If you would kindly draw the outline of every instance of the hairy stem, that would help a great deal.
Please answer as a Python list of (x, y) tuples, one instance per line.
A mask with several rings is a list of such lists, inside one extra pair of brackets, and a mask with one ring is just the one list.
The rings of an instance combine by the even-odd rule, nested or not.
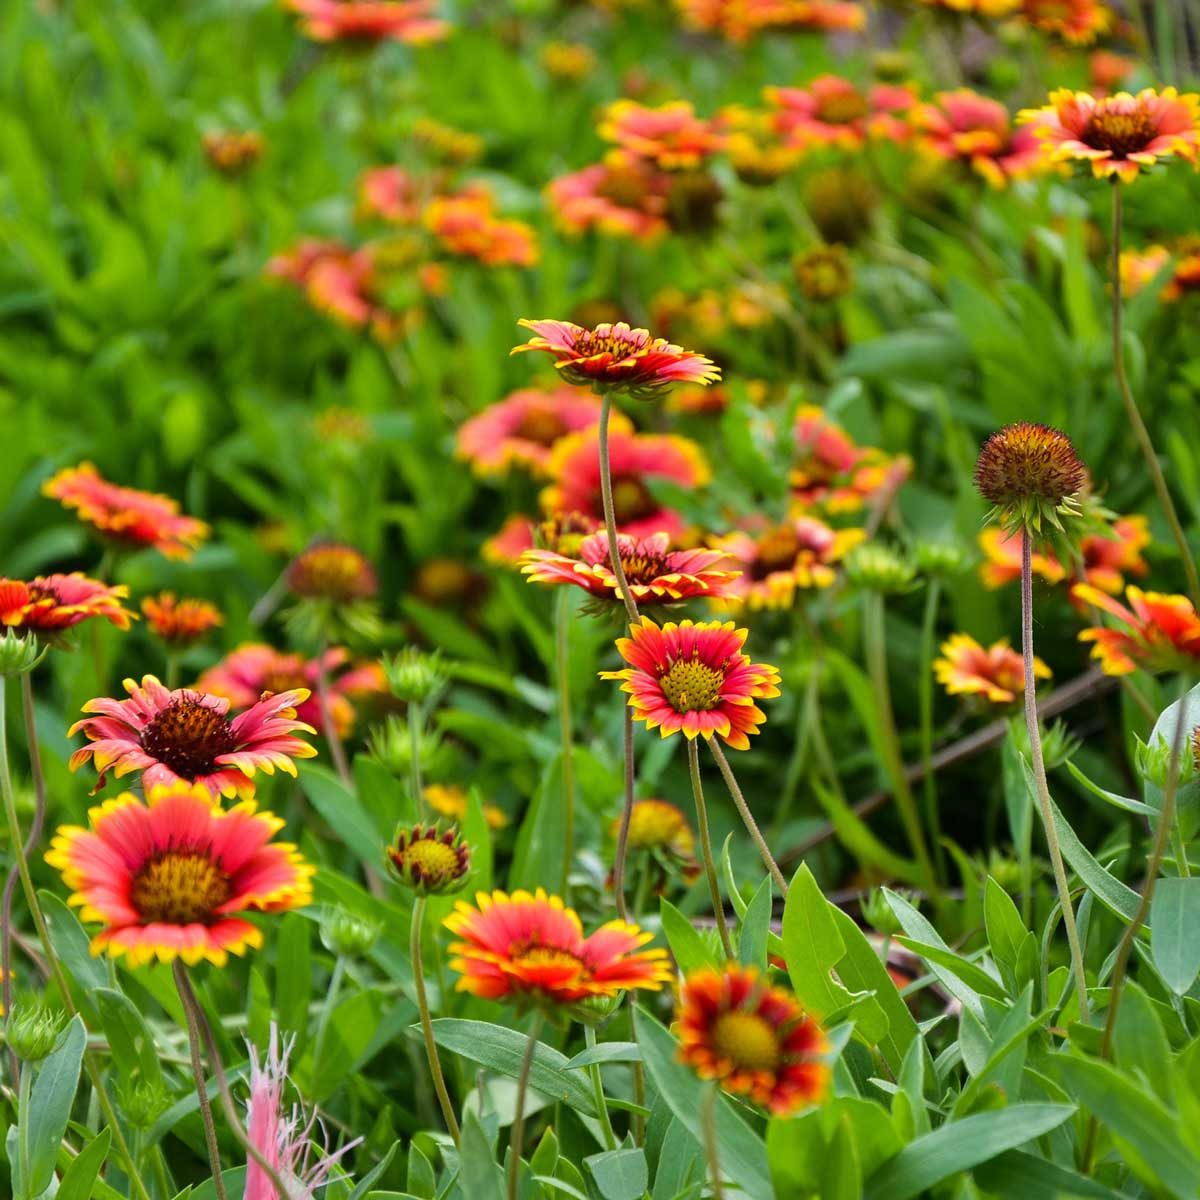
[(924, 774), (922, 797), (925, 822), (931, 834), (936, 868), (940, 879), (946, 879), (945, 851), (941, 843), (941, 826), (937, 792), (936, 775), (931, 766), (933, 751), (933, 663), (937, 618), (942, 588), (941, 579), (933, 578), (928, 584), (921, 630), (918, 699), (920, 726), (920, 759)]
[(434, 1037), (426, 989), (422, 956), (422, 935), (427, 902), (425, 897), (419, 895), (414, 902), (411, 921), (410, 946), (415, 993), (426, 1054), (436, 1094), (446, 1126), (457, 1146), (461, 1133), (456, 1114), (447, 1089)]
[(625, 607), (628, 620), (631, 625), (637, 624), (639, 620), (638, 608), (629, 587), (620, 557), (612, 492), (612, 482), (608, 440), (611, 409), (611, 392), (603, 391), (601, 398), (601, 411), (599, 420), (598, 437), (601, 495), (612, 571), (617, 581), (620, 597)]
[(788, 884), (755, 820), (718, 740), (715, 736), (708, 743), (736, 807), (750, 836), (758, 850), (765, 866), (783, 897), (787, 898)]
[(623, 806), (619, 825), (613, 870), (613, 886), (617, 912), (622, 921), (628, 922), (629, 918), (625, 895), (625, 882), (628, 848), (629, 829), (634, 801), (635, 787), (635, 762), (633, 736), (633, 712), (627, 705), (624, 711), (623, 736), (624, 758), (624, 789)]
[(726, 958), (733, 961), (735, 956), (727, 924), (714, 861), (708, 817), (699, 766), (698, 749), (695, 740), (688, 740), (687, 747), (689, 770), (697, 815), (697, 823), (702, 860), (716, 923)]
[(701, 1102), (701, 1120), (704, 1150), (711, 1189), (714, 1200), (724, 1200), (724, 1192), (719, 1157), (716, 1121), (716, 1109), (719, 1096), (716, 1084), (710, 1084), (705, 1087)]

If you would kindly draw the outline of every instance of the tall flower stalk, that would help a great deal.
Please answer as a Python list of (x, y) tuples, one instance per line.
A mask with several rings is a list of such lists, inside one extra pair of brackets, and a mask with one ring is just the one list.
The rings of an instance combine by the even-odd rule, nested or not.
[(701, 857), (717, 927), (726, 958), (732, 960), (735, 956), (726, 919), (715, 866), (711, 841), (711, 836), (699, 765), (698, 750), (695, 740), (689, 740), (687, 744), (689, 770), (697, 816), (697, 823), (701, 852)]
[(447, 1129), (457, 1146), (461, 1132), (455, 1111), (447, 1089), (434, 1037), (424, 975), (422, 936), (427, 904), (425, 896), (419, 896), (414, 899), (410, 933), (410, 951), (414, 983), (414, 990), (427, 1059), (435, 1091)]
[(569, 881), (575, 846), (575, 790), (572, 713), (569, 668), (569, 630), (572, 613), (569, 592), (564, 588), (556, 598), (555, 613), (555, 667), (558, 696), (558, 710), (561, 744), (561, 768), (564, 838), (561, 890), (563, 897), (569, 899)]

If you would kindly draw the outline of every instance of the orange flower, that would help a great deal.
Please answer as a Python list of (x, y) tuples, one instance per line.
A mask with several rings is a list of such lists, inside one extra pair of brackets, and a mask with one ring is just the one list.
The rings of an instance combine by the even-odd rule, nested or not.
[(1099, 0), (1023, 0), (1022, 15), (1027, 23), (1042, 32), (1056, 36), (1073, 45), (1089, 45), (1111, 29), (1115, 20), (1114, 13)]
[(1112, 535), (1090, 534), (1082, 539), (1080, 548), (1083, 560), (1084, 582), (1111, 594), (1119, 594), (1125, 582), (1125, 575), (1145, 576), (1149, 569), (1140, 552), (1152, 542), (1147, 519), (1140, 515), (1117, 518), (1108, 532)]
[[(1011, 705), (1024, 690), (1024, 670), (1022, 656), (1013, 650), (1006, 639), (995, 642), (986, 650), (968, 634), (958, 632), (941, 644), (942, 657), (935, 660), (933, 667), (936, 678), (950, 695), (979, 695), (996, 705)], [(1041, 660), (1034, 657), (1034, 678), (1047, 679), (1051, 677), (1051, 671)]]
[(1135, 95), (1125, 92), (1102, 98), (1064, 88), (1051, 92), (1048, 107), (1021, 111), (1017, 120), (1032, 123), (1041, 142), (1043, 156), (1050, 162), (1089, 161), (1096, 178), (1113, 178), (1125, 183), (1133, 182), (1142, 169), (1174, 155), (1194, 161), (1200, 141), (1200, 95), (1179, 93), (1169, 86), (1160, 92), (1147, 87)]
[[(1126, 250), (1121, 252), (1119, 269), (1122, 290), (1128, 297), (1140, 293), (1162, 270), (1171, 258), (1170, 252), (1163, 246), (1153, 245), (1141, 250)], [(1163, 303), (1177, 302), (1184, 294), (1200, 290), (1200, 248), (1190, 243), (1184, 243), (1174, 271), (1163, 287), (1160, 296)]]
[(134, 617), (121, 603), (129, 596), (125, 586), (111, 587), (78, 573), (37, 576), (30, 582), (0, 578), (0, 624), (12, 628), (52, 636), (89, 618), (101, 616), (120, 629), (127, 629)]
[(741, 651), (749, 631), (735, 628), (734, 622), (667, 622), (661, 628), (646, 616), (630, 629), (631, 637), (617, 639), (616, 648), (629, 667), (624, 670), (601, 672), (601, 678), (623, 680), (620, 690), (628, 694), (634, 719), (645, 723), (648, 729), (658, 728), (663, 738), (682, 731), (687, 739), (721, 737), (732, 749), (749, 749), (749, 738), (767, 718), (753, 702), (779, 696), (779, 671), (770, 665), (754, 663)]
[(222, 967), (229, 956), (262, 946), (262, 931), (238, 914), (248, 911), (281, 912), (311, 903), (314, 870), (291, 844), (270, 841), (285, 823), (246, 800), (226, 812), (202, 785), (151, 786), (146, 805), (129, 792), (89, 810), (89, 828), (60, 826), (45, 859), (49, 865), (60, 871), (84, 922), (101, 922), (105, 928), (91, 940), (92, 954), (124, 955), (130, 967), (179, 959), (191, 966), (205, 960)]
[(355, 548), (343, 543), (329, 541), (315, 543), (300, 553), (289, 565), (286, 572), (286, 583), (294, 594), (305, 599), (325, 600), (338, 604), (348, 604), (375, 596), (378, 590), (378, 582), (373, 568), (365, 556)]
[(457, 990), (492, 999), (511, 999), (523, 1004), (557, 1007), (638, 988), (658, 991), (672, 976), (664, 949), (640, 949), (653, 939), (636, 926), (619, 921), (609, 922), (585, 939), (577, 913), (539, 888), (533, 895), (525, 891), (477, 893), (475, 908), (460, 900), (444, 924), (459, 940), (450, 945), (452, 969), (460, 973)]
[(643, 242), (651, 242), (669, 230), (671, 179), (653, 164), (632, 160), (628, 162), (595, 164), (552, 180), (546, 190), (547, 199), (560, 227), (571, 233), (583, 233), (592, 229), (609, 236), (630, 237)]
[[(423, 799), (434, 811), (461, 823), (466, 817), (468, 810), (468, 800), (466, 791), (457, 785), (429, 784), (423, 788)], [(502, 829), (508, 825), (509, 819), (504, 810), (493, 804), (483, 803), (482, 810), (488, 827), (494, 831)]]
[(377, 217), (393, 224), (406, 225), (415, 223), (420, 217), (422, 204), (417, 181), (402, 167), (393, 165), (367, 169), (359, 179), (358, 190), (358, 214), (363, 217)]
[(489, 266), (532, 266), (539, 257), (535, 231), (525, 222), (499, 219), (495, 214), (493, 200), (489, 192), (476, 188), (456, 195), (435, 197), (425, 209), (423, 219), (426, 227), (449, 253), (475, 259)]
[[(1010, 535), (995, 527), (989, 527), (979, 534), (978, 541), (986, 559), (980, 568), (980, 577), (985, 586), (995, 589), (1020, 579), (1023, 535), (1019, 532)], [(1035, 550), (1032, 555), (1032, 571), (1051, 584), (1061, 583), (1066, 577), (1066, 572), (1052, 552)]]
[(1008, 16), (1020, 8), (1023, 0), (919, 0), (927, 7), (962, 14), (969, 14), (977, 17), (992, 18)]
[(265, 148), (265, 142), (261, 134), (255, 131), (215, 130), (204, 133), (202, 140), (202, 148), (210, 163), (223, 174), (233, 175), (243, 172), (259, 160)]
[(285, 6), (300, 16), (302, 33), (315, 41), (326, 42), (343, 40), (375, 42), (393, 40), (412, 45), (423, 45), (443, 39), (450, 31), (450, 24), (434, 16), (435, 5), (433, 0), (284, 0)]
[(830, 513), (854, 512), (899, 487), (912, 469), (910, 461), (903, 456), (893, 458), (877, 448), (858, 446), (840, 426), (829, 420), (818, 406), (802, 406), (796, 414), (794, 435), (798, 456), (790, 475), (794, 496), (800, 508), (820, 506)]
[(1081, 641), (1094, 643), (1092, 653), (1108, 675), (1124, 675), (1140, 667), (1150, 671), (1195, 670), (1200, 663), (1200, 618), (1186, 596), (1146, 592), (1131, 584), (1126, 591), (1129, 609), (1099, 589), (1088, 584), (1078, 584), (1072, 589), (1071, 598), (1081, 604), (1099, 609), (1115, 618), (1122, 628), (1098, 626), (1085, 629), (1078, 635)]
[(209, 534), (209, 528), (203, 521), (180, 515), (177, 503), (171, 497), (120, 486), (103, 479), (93, 464), (84, 461), (77, 466), (61, 470), (43, 485), (43, 494), (76, 511), (79, 518), (110, 539), (130, 547), (153, 547), (168, 557), (187, 559)]
[(826, 146), (852, 150), (861, 147), (869, 136), (905, 142), (911, 132), (905, 116), (917, 101), (912, 89), (891, 85), (876, 85), (865, 93), (849, 80), (831, 73), (817, 77), (805, 87), (767, 87), (763, 95), (777, 110), (774, 117), (775, 127), (794, 145), (802, 149)]
[(765, 185), (773, 182), (793, 169), (801, 158), (801, 148), (783, 137), (773, 114), (735, 105), (721, 109), (715, 124), (724, 136), (724, 148), (739, 179), (751, 185)]
[(1113, 88), (1121, 83), (1132, 74), (1136, 66), (1133, 60), (1105, 50), (1096, 50), (1091, 53), (1088, 61), (1089, 75), (1094, 95), (1101, 96), (1109, 94)]
[(753, 610), (792, 608), (797, 591), (831, 586), (836, 577), (836, 565), (848, 551), (866, 538), (862, 529), (835, 530), (816, 518), (799, 516), (782, 524), (754, 533), (738, 532), (716, 539), (713, 544), (728, 556), (728, 565), (738, 568), (742, 573), (730, 586), (720, 607), (738, 607), (745, 604)]
[(933, 103), (920, 106), (913, 117), (921, 133), (920, 147), (938, 157), (965, 162), (994, 187), (1002, 187), (1010, 180), (1024, 177), (1034, 172), (1043, 161), (1040, 144), (1032, 129), (1013, 129), (1008, 110), (998, 102), (967, 89), (936, 94)]
[(186, 597), (178, 600), (173, 592), (165, 591), (158, 595), (144, 598), (141, 605), (142, 612), (147, 619), (147, 628), (164, 641), (175, 647), (182, 647), (199, 640), (210, 630), (223, 624), (223, 618), (218, 608), (206, 600)]
[[(699, 877), (701, 867), (695, 856), (695, 841), (694, 834), (683, 812), (674, 804), (656, 798), (635, 801), (631, 809), (628, 833), (628, 849), (630, 853), (644, 852), (658, 861), (660, 866), (670, 865), (679, 869), (685, 881), (690, 882)], [(614, 839), (618, 836), (621, 817), (612, 820), (609, 832)]]
[(780, 1117), (818, 1102), (828, 1091), (831, 1073), (824, 1060), (829, 1046), (819, 1024), (802, 1009), (793, 996), (782, 988), (770, 985), (757, 969), (729, 962), (719, 970), (706, 968), (691, 972), (681, 986), (676, 1016), (680, 1044), (679, 1057), (703, 1079), (716, 1080), (725, 1091), (745, 1097)]
[(697, 117), (692, 104), (686, 101), (677, 101), (654, 108), (623, 98), (612, 103), (605, 112), (598, 129), (601, 137), (616, 144), (634, 158), (651, 162), (663, 170), (694, 170), (721, 148), (721, 137), (710, 122)]
[(484, 541), (481, 547), (481, 556), (488, 565), (500, 567), (517, 567), (523, 554), (534, 546), (533, 530), (538, 520), (525, 514), (518, 513), (509, 515), (499, 530)]
[(675, 0), (687, 26), (694, 29), (715, 32), (734, 42), (744, 42), (761, 32), (772, 29), (821, 32), (858, 32), (866, 27), (866, 11), (856, 0)]

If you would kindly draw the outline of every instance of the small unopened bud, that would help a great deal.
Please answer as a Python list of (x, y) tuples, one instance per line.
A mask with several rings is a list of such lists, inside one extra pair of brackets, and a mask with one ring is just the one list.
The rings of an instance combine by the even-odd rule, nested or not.
[(143, 1131), (150, 1129), (171, 1104), (171, 1097), (163, 1085), (156, 1080), (143, 1079), (118, 1086), (117, 1095), (122, 1110), (132, 1126), (136, 1129)]
[(950, 578), (961, 574), (968, 565), (968, 554), (958, 543), (947, 541), (923, 541), (917, 543), (912, 551), (918, 570), (924, 575), (940, 578)]
[(987, 874), (1007, 893), (1016, 895), (1022, 888), (1022, 867), (1017, 859), (993, 847), (989, 853), (987, 864)]
[[(862, 917), (869, 927), (881, 936), (890, 938), (902, 932), (902, 928), (881, 888), (871, 888), (860, 903)], [(917, 895), (897, 888), (895, 892), (916, 907), (918, 903)]]
[(65, 1013), (61, 1010), (52, 1008), (40, 999), (27, 999), (16, 1002), (5, 1026), (5, 1037), (8, 1045), (21, 1061), (28, 1062), (39, 1062), (51, 1053), (65, 1024)]
[[(1148, 744), (1137, 738), (1135, 746), (1135, 760), (1139, 775), (1162, 792), (1168, 786), (1172, 751), (1169, 739), (1161, 734)], [(1196, 728), (1178, 752), (1177, 785), (1181, 785), (1190, 781), (1200, 769), (1200, 728)]]
[(368, 954), (374, 946), (382, 932), (382, 925), (378, 922), (351, 912), (339, 906), (326, 911), (320, 923), (320, 940), (330, 952), (340, 957), (361, 958)]
[(389, 688), (395, 697), (405, 702), (423, 704), (438, 694), (445, 684), (445, 677), (442, 671), (438, 652), (427, 654), (414, 647), (407, 647), (392, 658), (383, 660), (383, 667)]
[(26, 673), (35, 667), (48, 650), (31, 634), (20, 637), (10, 627), (0, 639), (0, 675), (7, 677), (20, 675)]
[(846, 574), (851, 583), (862, 590), (879, 592), (883, 594), (898, 594), (911, 590), (916, 574), (916, 567), (889, 547), (878, 543), (870, 543), (856, 548), (846, 560)]

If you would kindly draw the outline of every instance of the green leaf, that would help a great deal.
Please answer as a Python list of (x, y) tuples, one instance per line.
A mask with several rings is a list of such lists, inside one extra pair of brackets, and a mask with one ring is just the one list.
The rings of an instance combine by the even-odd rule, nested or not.
[(767, 967), (767, 947), (773, 900), (771, 878), (763, 879), (753, 896), (741, 921), (738, 945), (738, 958), (744, 965), (755, 966), (765, 974)]
[(974, 1167), (1056, 1128), (1076, 1112), (1075, 1106), (1047, 1104), (1019, 1104), (999, 1111), (976, 1114), (944, 1125), (910, 1143), (871, 1176), (864, 1193), (866, 1200), (909, 1200), (951, 1176)]
[(782, 933), (785, 956), (793, 989), (803, 1006), (820, 1019), (849, 1005), (853, 1000), (851, 993), (831, 977), (831, 971), (845, 954), (846, 948), (829, 905), (806, 864), (801, 864), (791, 881), (782, 919)]
[(690, 920), (664, 897), (660, 902), (662, 929), (681, 973), (685, 975), (704, 967), (716, 967), (718, 964), (706, 941), (695, 928)]
[[(1051, 801), (1051, 808), (1057, 831), (1063, 856), (1099, 901), (1112, 912), (1127, 922), (1131, 921), (1140, 901), (1138, 894), (1118, 880), (1103, 868), (1083, 845), (1057, 807)], [(1028, 765), (1022, 758), (1029, 789), (1034, 786)]]
[(1068, 760), (1065, 765), (1069, 773), (1086, 791), (1118, 809), (1151, 818), (1156, 814), (1156, 810), (1139, 801), (1110, 792), (1098, 786), (1072, 762)]
[(109, 985), (109, 978), (104, 963), (89, 952), (90, 939), (75, 913), (54, 894), (45, 890), (38, 892), (54, 949), (70, 975), (85, 993)]
[(541, 780), (519, 829), (508, 879), (509, 891), (519, 888), (534, 889), (548, 880), (557, 880), (561, 877), (564, 846), (564, 806), (562, 802), (561, 753), (556, 753), (543, 772)]
[(308, 1009), (312, 994), (311, 941), (312, 921), (292, 911), (284, 916), (278, 927), (275, 961), (275, 1006), (281, 1030), (296, 1034), (302, 1042), (306, 1037), (308, 1022)]
[(309, 763), (300, 775), (300, 785), (305, 795), (339, 839), (350, 849), (365, 867), (379, 868), (388, 836), (380, 831), (353, 791), (346, 787), (333, 772), (322, 766)]
[[(659, 1094), (677, 1119), (691, 1134), (698, 1144), (703, 1145), (701, 1115), (704, 1103), (703, 1090), (706, 1086), (691, 1070), (677, 1060), (678, 1045), (671, 1034), (655, 1019), (640, 1008), (634, 1008), (634, 1023), (638, 1042), (642, 1048), (648, 1072)], [(749, 1200), (774, 1200), (774, 1193), (766, 1169), (766, 1151), (763, 1142), (742, 1119), (723, 1095), (716, 1102), (717, 1143), (723, 1171), (728, 1178), (735, 1179)]]
[[(435, 1039), (438, 1045), (513, 1079), (519, 1078), (528, 1038), (520, 1031), (484, 1022), (441, 1017), (432, 1022)], [(587, 1117), (597, 1116), (590, 1089), (578, 1076), (567, 1070), (568, 1058), (554, 1048), (539, 1042), (534, 1054), (530, 1075), (530, 1087), (552, 1100), (565, 1103)]]
[(1150, 909), (1151, 953), (1154, 964), (1168, 987), (1180, 997), (1188, 992), (1200, 971), (1200, 877), (1158, 879)]
[(922, 942), (914, 938), (898, 935), (894, 940), (900, 945), (923, 958), (932, 967), (938, 967), (954, 976), (978, 995), (1000, 1000), (1005, 994), (1003, 986), (982, 967), (947, 948)]
[(381, 1178), (388, 1169), (400, 1148), (399, 1141), (393, 1141), (387, 1152), (379, 1162), (365, 1175), (357, 1183), (346, 1200), (365, 1200), (376, 1182)]
[(649, 1180), (648, 1169), (644, 1151), (640, 1148), (624, 1148), (590, 1156), (584, 1159), (604, 1200), (640, 1200), (647, 1189)]
[(615, 1062), (642, 1062), (642, 1053), (635, 1042), (609, 1042), (600, 1043), (577, 1054), (564, 1064), (564, 1069), (579, 1069), (596, 1064)]
[(111, 1130), (105, 1128), (82, 1149), (63, 1174), (55, 1200), (90, 1200), (100, 1170), (107, 1156), (111, 1138)]
[(1056, 1163), (1021, 1150), (1010, 1150), (975, 1168), (974, 1177), (980, 1189), (1003, 1200), (1064, 1200), (1077, 1197), (1099, 1200), (1122, 1200), (1122, 1195)]
[(56, 1047), (42, 1062), (33, 1083), (28, 1113), (21, 1114), (22, 1121), (28, 1121), (29, 1166), (30, 1172), (27, 1191), (30, 1196), (39, 1196), (47, 1189), (53, 1177), (58, 1154), (68, 1123), (78, 1084), (86, 1042), (86, 1031), (81, 1017), (77, 1014), (71, 1020)]
[(494, 1160), (492, 1151), (483, 1129), (473, 1111), (467, 1110), (464, 1115), (459, 1150), (459, 1170), (458, 1189), (465, 1200), (499, 1200), (502, 1195), (502, 1185), (500, 1169)]
[(91, 993), (112, 1050), (112, 1059), (122, 1080), (127, 1083), (138, 1069), (147, 1082), (165, 1084), (156, 1043), (140, 1012), (124, 994), (108, 988), (98, 988)]
[(816, 779), (812, 784), (814, 792), (825, 811), (839, 840), (860, 864), (876, 866), (891, 878), (915, 885), (921, 881), (921, 870), (918, 864), (892, 850), (881, 841), (843, 798)]
[(679, 1120), (672, 1115), (662, 1142), (655, 1174), (653, 1200), (673, 1200), (687, 1189), (693, 1179), (701, 1179), (704, 1175), (703, 1153), (695, 1138)]
[(1012, 899), (990, 875), (985, 882), (984, 897), (985, 927), (992, 956), (1005, 975), (1011, 992), (1016, 992), (1018, 964), (1021, 948), (1029, 934)]
[(406, 1188), (410, 1194), (423, 1200), (433, 1200), (436, 1194), (436, 1176), (433, 1167), (417, 1145), (414, 1143), (409, 1146), (406, 1179)]

